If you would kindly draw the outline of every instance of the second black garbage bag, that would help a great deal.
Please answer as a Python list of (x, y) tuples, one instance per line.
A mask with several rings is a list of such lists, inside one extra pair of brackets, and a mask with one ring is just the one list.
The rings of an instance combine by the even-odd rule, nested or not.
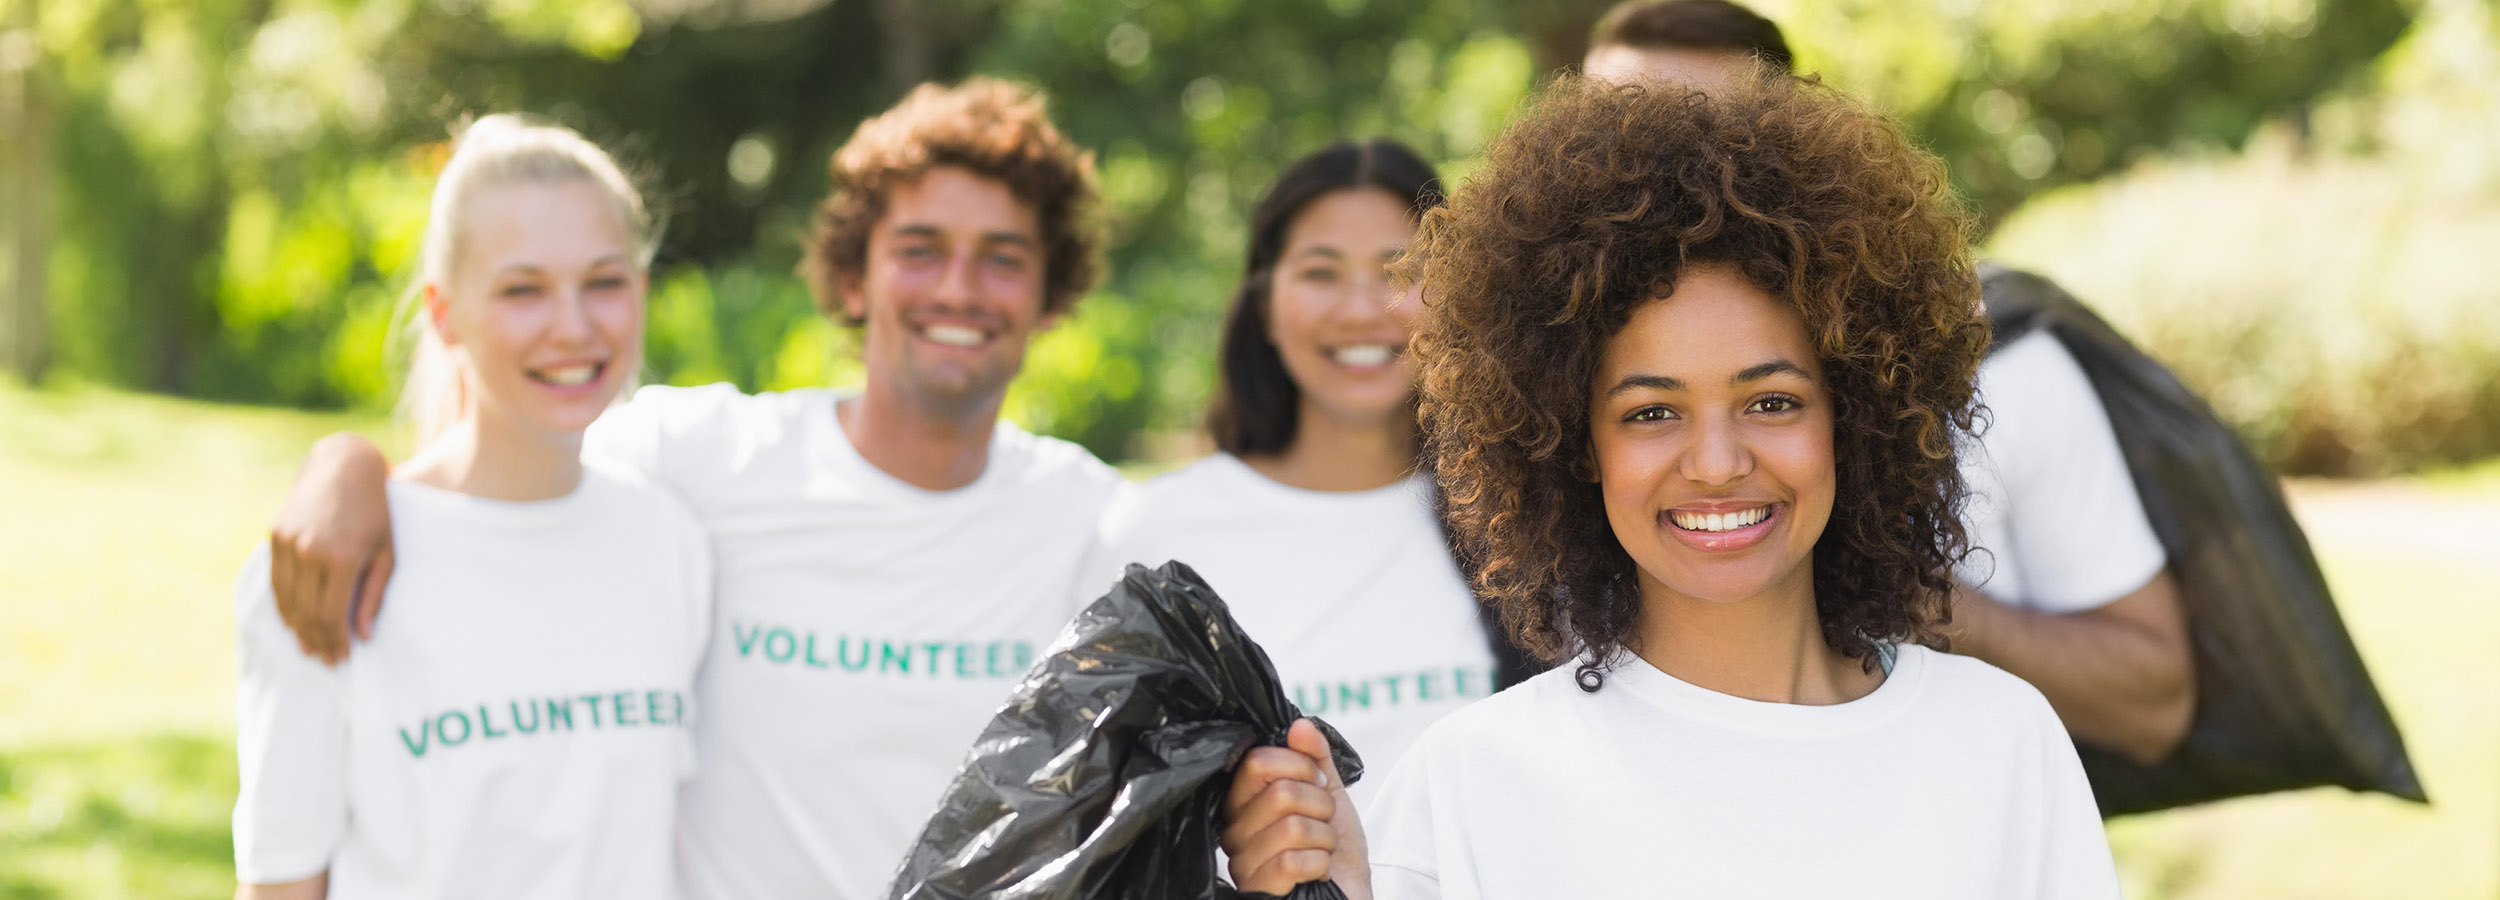
[[(1131, 564), (1119, 584), (1076, 616), (984, 730), (935, 813), (911, 848), (888, 894), (892, 900), (1155, 900), (1238, 896), (1218, 878), (1216, 857), (1222, 803), (1235, 765), (1255, 745), (1283, 745), (1287, 728), (1299, 717), (1265, 652), (1245, 634), (1216, 593), (1188, 566), (1175, 562), (1153, 569)], [(1333, 727), (1319, 723), (1347, 784), (1361, 776), (1361, 760)], [(1333, 882), (1298, 885), (1289, 900), (1345, 900)]]

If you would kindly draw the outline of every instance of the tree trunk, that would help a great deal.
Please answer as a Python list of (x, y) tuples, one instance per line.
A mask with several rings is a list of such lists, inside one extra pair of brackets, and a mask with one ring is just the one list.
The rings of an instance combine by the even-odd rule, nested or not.
[(876, 0), (875, 10), (884, 38), (881, 55), (889, 93), (898, 97), (932, 76), (931, 45), (917, 0)]
[(4, 184), (0, 231), (0, 271), (6, 271), (6, 282), (0, 285), (0, 364), (28, 384), (39, 383), (51, 367), (48, 311), (49, 197), (51, 117), (38, 60), (39, 48), (31, 22), (33, 3), (16, 4), (11, 28), (0, 32), (0, 135), (0, 184)]

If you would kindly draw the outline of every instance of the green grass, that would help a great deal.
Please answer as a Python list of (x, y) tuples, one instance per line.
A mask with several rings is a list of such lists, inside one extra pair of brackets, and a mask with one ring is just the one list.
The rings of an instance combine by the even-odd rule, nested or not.
[[(342, 427), (383, 436), (390, 429), (376, 418), (228, 407), (74, 387), (40, 392), (0, 384), (0, 633), (0, 898), (213, 898), (232, 892), (227, 819), (236, 788), (231, 752), (233, 671), (230, 581), (263, 532), (306, 444)], [(2491, 898), (2500, 887), (2500, 674), (2489, 663), (2500, 607), (2489, 602), (2500, 561), (2408, 550), (2403, 539), (2371, 539), (2367, 528), (2313, 528), (2348, 623), (2404, 729), (2435, 805), (2426, 807), (2328, 789), (2253, 798), (2118, 822), (2111, 831), (2130, 896), (2142, 900), (2333, 897)], [(2391, 484), (2385, 493), (2500, 514), (2500, 460)]]

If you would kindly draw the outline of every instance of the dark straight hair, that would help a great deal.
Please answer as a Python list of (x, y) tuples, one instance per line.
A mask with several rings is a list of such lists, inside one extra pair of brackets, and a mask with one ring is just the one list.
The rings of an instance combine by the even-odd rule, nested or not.
[(1590, 47), (1625, 46), (1640, 50), (1672, 49), (1720, 50), (1753, 55), (1782, 72), (1793, 69), (1793, 56), (1777, 24), (1751, 10), (1728, 0), (1627, 0), (1608, 11), (1593, 27)]
[(1315, 200), (1338, 191), (1372, 188), (1387, 191), (1407, 203), (1414, 218), (1443, 202), (1438, 177), (1432, 167), (1410, 148), (1389, 139), (1338, 142), (1302, 157), (1284, 170), (1253, 212), (1245, 271), (1227, 315), (1219, 352), (1219, 377), (1206, 422), (1217, 448), (1234, 456), (1279, 453), (1289, 446), (1297, 434), (1300, 392), (1267, 334), (1272, 277), (1295, 218)]

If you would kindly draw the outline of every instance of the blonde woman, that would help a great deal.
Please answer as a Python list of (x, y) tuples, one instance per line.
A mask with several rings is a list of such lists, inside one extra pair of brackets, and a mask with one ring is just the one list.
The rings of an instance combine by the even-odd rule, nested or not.
[(657, 488), (583, 466), (582, 433), (632, 380), (640, 362), (652, 220), (635, 190), (607, 154), (571, 131), (495, 115), (464, 131), (436, 186), (417, 279), (419, 347), (402, 402), (420, 433), (419, 451), (395, 471), (388, 488), (397, 571), (387, 588), (394, 623), (335, 669), (304, 655), (276, 614), (264, 551), (238, 580), (240, 796), (233, 817), (239, 897), (674, 897), (678, 891), (673, 849), (679, 783), (692, 772), (693, 685), (711, 624), (712, 575), (706, 537), (691, 515)]

